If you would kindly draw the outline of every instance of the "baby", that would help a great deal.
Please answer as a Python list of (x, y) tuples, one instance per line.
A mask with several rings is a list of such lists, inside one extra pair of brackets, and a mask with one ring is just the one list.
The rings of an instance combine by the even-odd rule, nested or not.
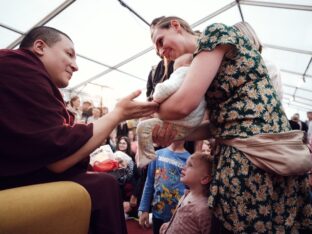
[(185, 166), (182, 170), (180, 181), (189, 187), (184, 196), (180, 200), (175, 212), (169, 222), (163, 224), (160, 229), (160, 234), (173, 234), (177, 233), (182, 234), (199, 234), (203, 233), (208, 234), (211, 232), (211, 225), (212, 213), (208, 206), (209, 185), (212, 178), (211, 173), (211, 159), (210, 155), (198, 152), (196, 152), (189, 157)]
[[(156, 85), (154, 94), (153, 95), (153, 101), (159, 103), (159, 104), (166, 100), (170, 96), (180, 87), (192, 61), (192, 54), (184, 54), (176, 59), (174, 65), (174, 69), (175, 71), (171, 74), (170, 79)], [(165, 120), (162, 120), (158, 118), (152, 118), (140, 122), (137, 127), (138, 145), (138, 151), (137, 164), (139, 167), (143, 167), (153, 160), (155, 159), (155, 152), (152, 140), (152, 131), (155, 126), (158, 125), (162, 127)], [(181, 140), (183, 139), (192, 132), (194, 128), (198, 126), (202, 121), (204, 116), (206, 105), (204, 97), (203, 98), (199, 105), (196, 109), (183, 119), (178, 120), (174, 120), (166, 121), (173, 124), (173, 129), (177, 131), (176, 140)]]

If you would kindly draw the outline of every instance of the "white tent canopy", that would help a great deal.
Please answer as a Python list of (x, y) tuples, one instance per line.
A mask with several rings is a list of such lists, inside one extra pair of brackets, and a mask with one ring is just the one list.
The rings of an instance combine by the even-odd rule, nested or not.
[[(153, 49), (149, 33), (149, 27), (144, 21), (151, 22), (154, 18), (165, 15), (175, 15), (185, 19), (196, 29), (201, 30), (206, 26), (215, 22), (220, 22), (231, 25), (243, 20), (250, 22), (265, 46), (263, 54), (279, 66), (281, 70), (284, 93), (283, 103), (288, 117), (296, 112), (300, 113), (302, 119), (306, 119), (306, 112), (312, 110), (312, 8), (312, 0), (265, 0), (261, 1), (243, 0), (198, 0), (194, 1), (184, 0), (70, 0), (65, 1), (61, 0), (0, 0), (0, 48), (13, 48), (17, 47), (24, 33), (36, 25), (47, 25), (65, 32), (73, 39), (78, 56), (77, 62), (79, 67), (68, 87), (63, 91), (66, 99), (77, 94), (84, 98), (93, 99), (96, 105), (104, 105), (112, 108), (118, 99), (137, 89), (144, 89), (140, 99), (145, 99), (145, 89), (147, 77), (152, 65), (158, 63), (159, 59)], [(138, 14), (138, 17), (128, 9), (122, 6), (122, 1)]]

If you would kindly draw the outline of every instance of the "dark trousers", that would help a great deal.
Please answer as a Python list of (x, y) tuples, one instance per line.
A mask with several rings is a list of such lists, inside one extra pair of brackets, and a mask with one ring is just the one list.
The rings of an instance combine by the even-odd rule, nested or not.
[(156, 218), (153, 216), (152, 219), (153, 225), (152, 223), (153, 234), (159, 234), (160, 227), (161, 227), (164, 222), (164, 220)]
[(127, 234), (127, 230), (123, 208), (123, 202), (118, 182), (114, 177), (105, 173), (86, 173), (77, 175), (69, 179), (82, 185), (89, 193), (91, 198), (92, 204), (92, 209), (90, 225), (90, 230), (92, 234)]

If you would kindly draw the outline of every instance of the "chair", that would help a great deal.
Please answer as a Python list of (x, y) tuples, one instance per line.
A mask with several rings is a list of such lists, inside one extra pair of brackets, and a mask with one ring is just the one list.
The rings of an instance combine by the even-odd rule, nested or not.
[(13, 188), (0, 191), (0, 234), (17, 234), (21, 233), (26, 234), (84, 234), (88, 233), (91, 210), (91, 201), (88, 192), (80, 185), (73, 182), (63, 181)]

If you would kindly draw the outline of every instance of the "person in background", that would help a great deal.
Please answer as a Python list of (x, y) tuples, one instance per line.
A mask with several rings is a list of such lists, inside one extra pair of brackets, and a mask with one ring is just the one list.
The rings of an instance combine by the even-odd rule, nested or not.
[(81, 113), (80, 106), (80, 98), (77, 96), (73, 96), (70, 100), (67, 106), (67, 110), (72, 114), (74, 115), (74, 122), (76, 123), (80, 121), (82, 112)]
[[(273, 86), (275, 89), (280, 100), (281, 102), (283, 99), (283, 89), (280, 70), (278, 66), (270, 60), (263, 56), (262, 57), (263, 59), (266, 67), (268, 71), (269, 76)], [(252, 43), (259, 52), (262, 53), (263, 46), (260, 40), (255, 31), (248, 22), (244, 21), (235, 24), (234, 27), (238, 29), (243, 35), (247, 36)]]
[[(214, 216), (219, 223), (220, 229), (212, 233), (296, 233), (311, 232), (312, 220), (310, 200), (307, 174), (286, 176), (268, 172), (253, 164), (237, 147), (222, 143), (217, 140), (256, 137), (262, 134), (278, 134), (290, 131), (290, 126), (281, 104), (280, 100), (277, 96), (260, 53), (248, 38), (235, 27), (217, 23), (207, 26), (200, 37), (196, 36), (187, 22), (177, 16), (161, 17), (154, 20), (151, 25), (151, 39), (158, 54), (168, 59), (173, 60), (186, 53), (193, 53), (194, 57), (192, 63), (180, 88), (159, 106), (158, 116), (163, 119), (178, 119), (186, 116), (197, 107), (201, 99), (205, 95), (209, 112), (209, 124), (203, 124), (187, 139), (196, 140), (206, 139), (212, 137), (216, 139), (216, 147), (213, 164), (213, 178), (210, 185), (209, 207), (213, 209)], [(160, 145), (167, 144), (172, 138), (170, 131), (166, 132), (166, 128), (153, 128), (153, 141)]]
[(131, 129), (128, 132), (128, 137), (130, 141), (131, 145), (131, 151), (133, 155), (136, 155), (137, 151), (138, 145), (135, 128)]
[(99, 119), (102, 115), (102, 109), (99, 107), (93, 107), (92, 110), (92, 116), (88, 117), (87, 122), (87, 123), (91, 123)]
[(129, 163), (126, 170), (127, 172), (127, 179), (121, 188), (123, 199), (123, 203), (125, 212), (128, 216), (133, 217), (137, 217), (137, 210), (138, 206), (137, 201), (136, 187), (139, 182), (140, 178), (140, 173), (137, 166), (135, 162), (135, 155), (132, 153), (131, 148), (131, 144), (130, 139), (126, 136), (122, 136), (118, 138), (117, 142), (116, 151), (120, 151), (125, 153), (129, 156), (130, 156), (132, 160)]
[(100, 109), (102, 110), (102, 115), (104, 115), (108, 113), (109, 111), (108, 107), (104, 106)]
[[(139, 203), (141, 199), (147, 174), (147, 166), (142, 168), (139, 168), (136, 163), (135, 163), (137, 170), (135, 175), (134, 178), (136, 178), (130, 199), (129, 204), (129, 206), (133, 209), (131, 210), (135, 211), (129, 214), (137, 218), (138, 216), (138, 209)], [(133, 154), (134, 156), (135, 154), (135, 162), (137, 161), (137, 152), (138, 144), (136, 138), (136, 134), (135, 127), (131, 129), (130, 129), (128, 133), (128, 136), (130, 140), (131, 144), (131, 150)]]
[(202, 148), (201, 152), (209, 155), (211, 154), (211, 148), (209, 140), (203, 140), (202, 147)]
[(309, 173), (309, 178), (310, 192), (310, 198), (312, 201), (312, 169)]
[(300, 115), (297, 113), (295, 113), (291, 118), (290, 122), (289, 120), (291, 126), (293, 130), (301, 130), (307, 133), (308, 131), (308, 127), (306, 123), (300, 120)]
[(151, 162), (148, 167), (147, 177), (146, 179), (142, 197), (139, 206), (139, 224), (143, 227), (149, 227), (149, 211), (152, 210), (152, 226), (154, 234), (158, 234), (160, 228), (163, 223), (168, 222), (173, 214), (173, 212), (177, 205), (179, 200), (184, 193), (185, 186), (180, 181), (181, 171), (185, 164), (188, 157), (191, 154), (184, 149), (184, 141), (176, 141), (166, 148), (156, 151), (157, 159)]
[(88, 100), (85, 100), (84, 102), (83, 100), (82, 107), (81, 122), (84, 123), (88, 123), (88, 118), (92, 116), (92, 112), (93, 106), (92, 102)]
[(306, 124), (308, 128), (308, 132), (307, 135), (308, 141), (311, 147), (312, 147), (312, 111), (308, 111), (307, 114), (307, 120)]
[(161, 227), (160, 234), (211, 234), (212, 212), (208, 206), (207, 202), (209, 194), (209, 185), (212, 179), (212, 175), (211, 156), (208, 154), (197, 152), (189, 157), (186, 164), (182, 170), (181, 175), (181, 182), (185, 184), (188, 188), (183, 196), (180, 200), (174, 214), (171, 218), (169, 222), (164, 223)]
[(130, 139), (126, 136), (122, 136), (118, 138), (117, 137), (116, 150), (116, 151), (120, 151), (125, 153), (133, 159), (134, 162), (134, 155), (131, 150), (131, 146)]
[(116, 131), (116, 137), (118, 138), (122, 136), (128, 136), (128, 133), (129, 129), (127, 123), (127, 121), (124, 121), (119, 124), (118, 125)]
[(61, 93), (58, 89), (67, 87), (74, 73), (78, 70), (74, 45), (69, 36), (57, 29), (45, 26), (40, 26), (30, 30), (21, 41), (20, 48), (15, 50), (0, 49), (0, 104), (5, 107), (0, 116), (0, 132), (3, 137), (0, 142), (0, 190), (22, 186), (57, 181), (72, 181), (80, 184), (90, 193), (92, 208), (90, 227), (90, 233), (127, 233), (118, 182), (111, 176), (101, 173), (87, 173), (90, 153), (100, 146), (112, 131), (119, 123), (128, 119), (143, 117), (153, 114), (157, 108), (156, 103), (146, 102), (139, 102), (134, 100), (142, 92), (136, 91), (121, 99), (110, 113), (90, 124), (72, 124)]

